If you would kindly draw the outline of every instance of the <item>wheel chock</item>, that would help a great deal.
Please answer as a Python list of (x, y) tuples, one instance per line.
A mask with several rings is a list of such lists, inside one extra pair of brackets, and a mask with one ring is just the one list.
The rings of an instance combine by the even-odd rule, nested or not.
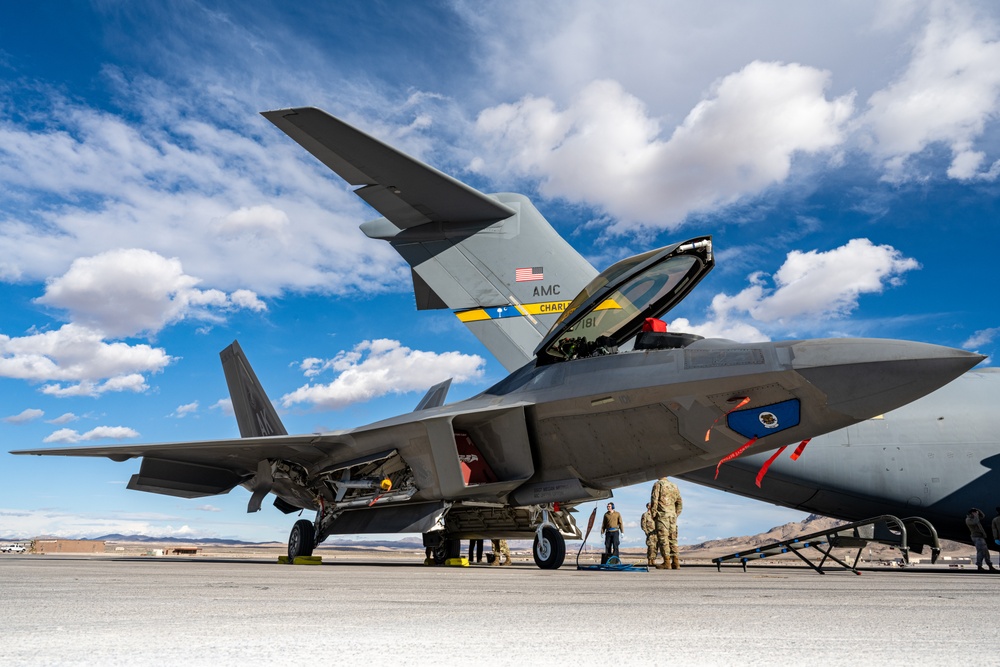
[(293, 563), (295, 565), (322, 565), (322, 556), (298, 556), (294, 558)]
[(458, 558), (452, 558), (445, 561), (445, 566), (462, 567), (469, 567), (469, 562), (467, 558), (462, 557)]
[(288, 564), (290, 563), (296, 565), (318, 565), (322, 564), (322, 556), (297, 556), (291, 562), (286, 554), (281, 556), (278, 556), (277, 561), (280, 564)]

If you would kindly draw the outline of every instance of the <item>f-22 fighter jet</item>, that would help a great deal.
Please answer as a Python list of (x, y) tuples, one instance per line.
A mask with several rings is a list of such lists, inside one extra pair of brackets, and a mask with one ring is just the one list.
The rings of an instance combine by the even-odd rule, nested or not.
[[(449, 382), (431, 388), (414, 412), (353, 429), (319, 434), (288, 435), (237, 342), (220, 353), (242, 437), (217, 441), (17, 451), (13, 453), (143, 459), (127, 488), (188, 498), (225, 494), (239, 484), (251, 492), (248, 511), (258, 511), (268, 493), (283, 513), (315, 510), (315, 519), (295, 522), (287, 545), (290, 558), (311, 554), (314, 546), (333, 534), (419, 532), (439, 563), (458, 556), (461, 539), (534, 537), (533, 556), (539, 568), (558, 568), (564, 561), (567, 540), (583, 537), (571, 514), (578, 503), (610, 497), (612, 489), (710, 466), (741, 450), (759, 452), (799, 442), (887, 412), (931, 392), (980, 362), (980, 355), (925, 343), (869, 339), (820, 339), (746, 344), (663, 330), (659, 319), (696, 287), (715, 264), (711, 236), (697, 236), (620, 261), (600, 274), (554, 231), (526, 197), (516, 194), (484, 194), (390, 147), (315, 107), (267, 111), (263, 115), (350, 184), (382, 217), (361, 225), (367, 236), (389, 242), (410, 265), (418, 309), (451, 309), (512, 373), (505, 379), (470, 399), (445, 404)], [(566, 294), (563, 284), (584, 290)]]

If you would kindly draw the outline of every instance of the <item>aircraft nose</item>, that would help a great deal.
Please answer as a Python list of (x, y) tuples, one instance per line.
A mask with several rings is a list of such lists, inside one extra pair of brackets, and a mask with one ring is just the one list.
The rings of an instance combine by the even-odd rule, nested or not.
[(873, 339), (817, 339), (797, 342), (791, 346), (793, 368), (811, 384), (827, 395), (827, 408), (860, 419), (866, 419), (907, 404), (939, 388), (973, 367), (986, 357), (980, 354), (937, 345), (908, 341)]

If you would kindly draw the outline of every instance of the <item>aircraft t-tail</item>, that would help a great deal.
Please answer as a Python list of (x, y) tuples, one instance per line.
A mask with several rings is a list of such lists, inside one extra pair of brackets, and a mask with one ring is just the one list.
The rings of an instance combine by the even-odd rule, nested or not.
[(566, 538), (582, 539), (571, 513), (579, 503), (610, 497), (612, 489), (710, 466), (751, 441), (748, 454), (777, 448), (855, 424), (922, 397), (979, 363), (981, 355), (926, 343), (870, 339), (825, 339), (748, 343), (663, 331), (657, 320), (684, 298), (715, 265), (711, 236), (697, 236), (617, 262), (600, 274), (553, 230), (525, 196), (513, 194), (486, 195), (388, 146), (320, 110), (301, 108), (265, 112), (264, 116), (357, 189), (356, 193), (383, 216), (360, 227), (369, 237), (388, 241), (410, 265), (418, 309), (449, 308), (512, 373), (477, 396), (446, 405), (447, 382), (431, 388), (416, 411), (357, 428), (318, 434), (288, 435), (237, 342), (220, 353), (242, 438), (199, 442), (30, 450), (12, 453), (143, 459), (127, 488), (189, 498), (223, 494), (240, 485), (252, 492), (247, 511), (258, 511), (268, 493), (282, 512), (315, 511), (315, 519), (295, 522), (287, 545), (290, 558), (311, 554), (314, 546), (334, 534), (419, 532), (439, 563), (458, 556), (461, 539), (534, 537), (533, 556), (539, 568), (557, 568), (564, 562)]

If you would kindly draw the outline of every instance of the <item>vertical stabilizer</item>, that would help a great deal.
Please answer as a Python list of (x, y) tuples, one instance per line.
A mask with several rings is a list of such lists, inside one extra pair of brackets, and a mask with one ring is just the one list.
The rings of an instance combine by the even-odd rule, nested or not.
[(224, 349), (220, 354), (224, 371), (241, 437), (255, 437), (281, 435), (287, 435), (287, 432), (249, 363), (238, 342), (234, 341), (231, 345)]
[(510, 372), (534, 359), (534, 350), (570, 301), (598, 272), (557, 233), (527, 198), (518, 194), (502, 193), (491, 196), (516, 213), (506, 219), (487, 225), (468, 226), (427, 224), (419, 227), (400, 230), (384, 218), (366, 223), (360, 227), (368, 236), (388, 241), (410, 265), (418, 309), (449, 308)]
[(437, 384), (430, 388), (414, 410), (416, 412), (431, 408), (439, 407), (444, 404), (452, 379), (452, 377), (447, 380)]

